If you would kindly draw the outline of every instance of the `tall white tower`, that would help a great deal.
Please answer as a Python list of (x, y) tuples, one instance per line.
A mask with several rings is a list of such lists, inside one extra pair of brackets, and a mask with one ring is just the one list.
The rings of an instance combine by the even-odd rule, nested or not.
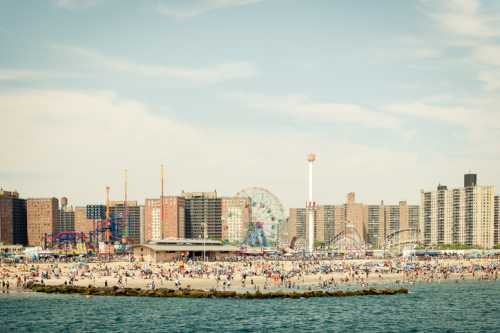
[(313, 200), (313, 164), (316, 159), (316, 154), (310, 153), (307, 157), (309, 173), (309, 183), (308, 200), (306, 204), (307, 211), (308, 217), (308, 222), (306, 239), (307, 249), (308, 253), (312, 253), (314, 249), (314, 223), (315, 203)]

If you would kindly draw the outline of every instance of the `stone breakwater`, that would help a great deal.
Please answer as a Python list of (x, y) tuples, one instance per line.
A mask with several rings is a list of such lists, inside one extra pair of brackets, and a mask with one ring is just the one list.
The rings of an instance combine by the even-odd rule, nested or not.
[(173, 297), (196, 298), (229, 298), (252, 299), (289, 298), (331, 297), (365, 296), (384, 295), (407, 294), (409, 289), (404, 288), (392, 289), (388, 288), (376, 289), (375, 288), (356, 290), (334, 291), (285, 291), (263, 292), (258, 291), (252, 292), (223, 291), (211, 290), (203, 290), (181, 289), (182, 290), (166, 289), (146, 290), (138, 288), (122, 288), (114, 287), (110, 288), (69, 286), (50, 286), (38, 284), (32, 284), (27, 286), (28, 289), (34, 292), (67, 294), (76, 294), (98, 296), (124, 296), (147, 297)]

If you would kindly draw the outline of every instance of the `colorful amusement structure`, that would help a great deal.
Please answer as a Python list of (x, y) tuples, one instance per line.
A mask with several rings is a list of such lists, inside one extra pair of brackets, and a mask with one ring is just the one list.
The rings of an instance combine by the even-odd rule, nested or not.
[(251, 200), (251, 219), (246, 233), (245, 244), (252, 246), (258, 246), (262, 247), (275, 246), (279, 244), (281, 232), (282, 232), (286, 221), (284, 209), (279, 199), (272, 193), (266, 189), (258, 187), (251, 187), (242, 190), (235, 195), (238, 197), (249, 197)]

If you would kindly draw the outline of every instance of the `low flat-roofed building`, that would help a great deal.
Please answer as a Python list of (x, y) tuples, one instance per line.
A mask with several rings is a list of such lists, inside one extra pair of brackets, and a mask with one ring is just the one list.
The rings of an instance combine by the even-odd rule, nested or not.
[(183, 239), (168, 239), (144, 244), (133, 246), (133, 254), (136, 259), (140, 261), (159, 263), (171, 261), (183, 256), (187, 256), (191, 258), (203, 258), (204, 252), (207, 259), (208, 258), (217, 258), (239, 254), (240, 252), (240, 248), (235, 246), (223, 245), (221, 241), (213, 240)]
[(13, 245), (0, 243), (0, 254), (1, 256), (8, 255), (18, 255), (23, 254), (24, 251), (24, 247), (21, 245)]

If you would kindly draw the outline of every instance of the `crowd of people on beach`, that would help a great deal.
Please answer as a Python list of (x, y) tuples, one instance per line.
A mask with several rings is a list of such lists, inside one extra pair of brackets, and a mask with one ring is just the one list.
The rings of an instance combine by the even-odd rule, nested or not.
[(2, 292), (7, 292), (14, 284), (16, 288), (21, 288), (30, 282), (72, 285), (80, 285), (84, 283), (91, 286), (144, 287), (149, 289), (164, 288), (206, 288), (222, 290), (330, 289), (353, 286), (369, 287), (374, 284), (396, 284), (424, 282), (428, 283), (451, 280), (458, 282), (466, 279), (485, 280), (497, 280), (500, 263), (499, 259), (463, 259), (435, 258), (431, 260), (418, 261), (401, 258), (386, 260), (367, 259), (363, 260), (341, 260), (337, 259), (323, 260), (307, 258), (290, 260), (260, 257), (248, 258), (229, 258), (229, 260), (212, 262), (194, 261), (187, 259), (159, 264), (135, 261), (131, 258), (124, 257), (111, 261), (100, 261), (90, 262), (84, 259), (79, 259), (72, 262), (66, 262), (55, 259), (43, 262), (0, 263), (0, 277)]

